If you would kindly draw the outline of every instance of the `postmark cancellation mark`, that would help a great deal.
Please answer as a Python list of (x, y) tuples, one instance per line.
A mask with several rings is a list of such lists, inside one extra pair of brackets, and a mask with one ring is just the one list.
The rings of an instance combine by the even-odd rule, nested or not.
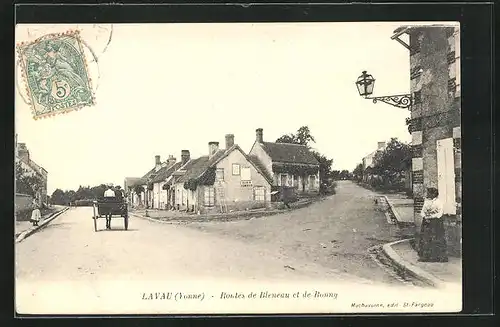
[(45, 117), (74, 110), (93, 105), (95, 101), (91, 85), (91, 79), (88, 73), (88, 69), (82, 45), (78, 31), (69, 31), (65, 33), (48, 34), (32, 42), (18, 44), (17, 49), (23, 74), (23, 79), (28, 97), (32, 110), (34, 119)]

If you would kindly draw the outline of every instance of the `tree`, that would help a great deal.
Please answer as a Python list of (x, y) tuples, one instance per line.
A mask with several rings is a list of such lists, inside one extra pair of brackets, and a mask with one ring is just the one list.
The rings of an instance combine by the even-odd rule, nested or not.
[(310, 142), (316, 143), (315, 139), (311, 134), (310, 130), (308, 126), (303, 126), (301, 127), (300, 127), (295, 135), (296, 141), (297, 139), (297, 144), (299, 144), (309, 146)]
[(384, 181), (394, 184), (399, 182), (403, 173), (411, 168), (411, 146), (400, 141), (396, 138), (392, 138), (385, 149), (376, 153), (374, 159), (373, 173), (382, 177)]
[(331, 186), (333, 182), (333, 178), (332, 169), (333, 159), (329, 159), (325, 156), (315, 151), (312, 151), (313, 155), (315, 156), (319, 163), (319, 172), (320, 180), (322, 184), (320, 186), (320, 191), (325, 191), (325, 188), (327, 188)]
[(310, 130), (308, 126), (303, 126), (299, 128), (295, 134), (287, 134), (282, 136), (276, 140), (276, 143), (288, 143), (304, 145), (309, 147), (311, 142), (315, 144), (315, 139), (311, 134)]
[(363, 172), (363, 164), (359, 163), (355, 168), (352, 173), (354, 178), (359, 181), (362, 180)]
[(90, 187), (91, 186), (85, 186), (87, 187), (80, 186), (76, 192), (76, 200), (86, 200), (93, 199), (94, 195)]
[(28, 173), (29, 172), (18, 164), (16, 167), (16, 192), (18, 193), (27, 194), (35, 198), (37, 193), (42, 189), (44, 183), (41, 178), (37, 175)]
[(76, 201), (81, 200), (94, 200), (102, 197), (107, 188), (105, 184), (100, 185), (91, 187), (89, 186), (82, 186), (80, 185), (77, 191), (72, 190), (64, 191), (60, 189), (56, 189), (51, 196), (52, 204), (67, 205)]
[(66, 192), (67, 195), (66, 196), (68, 203), (74, 203), (77, 199), (77, 193), (75, 191), (71, 190)]
[(350, 178), (350, 174), (348, 170), (342, 170), (340, 173), (340, 179), (348, 179)]
[(59, 189), (57, 189), (52, 193), (51, 198), (52, 204), (63, 205), (67, 204), (68, 200), (67, 202), (66, 194), (63, 190)]
[(95, 186), (90, 189), (91, 193), (91, 198), (93, 199), (97, 199), (103, 196), (104, 192), (107, 190), (107, 186), (104, 184), (100, 184), (102, 185)]
[(295, 137), (293, 134), (287, 134), (289, 135), (284, 135), (277, 139), (276, 142), (277, 143), (290, 143), (297, 144)]
[[(320, 186), (320, 192), (324, 193), (329, 188), (333, 185), (334, 174), (332, 170), (333, 159), (329, 159), (325, 156), (316, 151), (311, 151), (319, 163), (319, 175), (321, 183)], [(310, 143), (315, 143), (315, 139), (312, 135), (308, 126), (301, 126), (295, 134), (287, 134), (282, 136), (276, 140), (276, 143), (288, 143), (304, 145), (310, 149)]]
[(333, 170), (331, 173), (333, 179), (335, 180), (339, 180), (340, 178), (340, 171), (338, 170)]

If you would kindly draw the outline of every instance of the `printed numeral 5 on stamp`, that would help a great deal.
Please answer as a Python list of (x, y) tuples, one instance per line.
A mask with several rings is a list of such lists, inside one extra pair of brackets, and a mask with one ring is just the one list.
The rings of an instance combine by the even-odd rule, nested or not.
[(17, 48), (27, 93), (32, 110), (34, 119), (40, 118), (79, 109), (83, 107), (93, 105), (95, 101), (82, 45), (78, 31), (71, 31), (66, 33), (54, 34), (48, 34), (32, 42), (19, 44)]

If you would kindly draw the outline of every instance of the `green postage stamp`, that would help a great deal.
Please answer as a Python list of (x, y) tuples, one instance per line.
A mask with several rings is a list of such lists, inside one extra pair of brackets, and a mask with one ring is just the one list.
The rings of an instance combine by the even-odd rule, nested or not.
[(71, 31), (64, 33), (48, 34), (32, 42), (18, 44), (17, 48), (28, 98), (33, 112), (34, 119), (45, 117), (74, 110), (93, 105), (95, 101), (82, 45), (78, 31)]

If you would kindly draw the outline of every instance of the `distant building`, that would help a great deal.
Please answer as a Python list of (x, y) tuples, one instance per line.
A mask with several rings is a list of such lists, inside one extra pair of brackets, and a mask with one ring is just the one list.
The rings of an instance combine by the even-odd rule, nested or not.
[(370, 167), (374, 168), (373, 167), (375, 163), (374, 162), (375, 155), (379, 152), (384, 151), (386, 147), (386, 142), (378, 142), (377, 149), (364, 157), (362, 158), (363, 169)]
[(39, 177), (42, 182), (41, 188), (35, 195), (36, 200), (40, 203), (48, 203), (47, 187), (48, 173), (44, 168), (33, 161), (31, 157), (28, 149), (25, 143), (17, 143), (17, 136), (16, 134), (15, 146), (16, 154), (15, 163), (24, 169), (28, 175), (35, 175)]
[(250, 151), (249, 156), (250, 160), (266, 174), (267, 178), (271, 180), (274, 187), (293, 187), (298, 194), (313, 193), (318, 193), (320, 188), (319, 162), (310, 150), (306, 146), (294, 144), (285, 143), (265, 142), (263, 138), (263, 128), (256, 129), (256, 139)]
[(134, 188), (141, 179), (142, 178), (136, 177), (126, 177), (124, 180), (124, 184), (123, 188), (127, 196), (128, 202), (129, 204), (133, 206), (137, 204), (138, 204), (138, 198), (134, 191)]

